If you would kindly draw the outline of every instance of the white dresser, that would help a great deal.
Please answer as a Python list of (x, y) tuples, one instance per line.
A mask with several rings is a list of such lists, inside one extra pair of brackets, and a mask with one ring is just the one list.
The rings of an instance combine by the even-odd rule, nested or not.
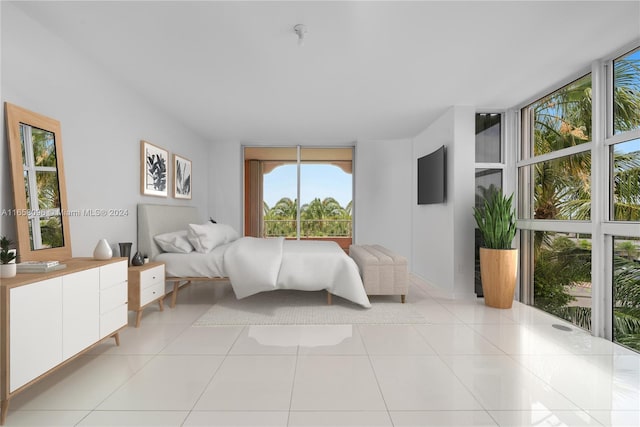
[(79, 355), (104, 338), (113, 337), (119, 345), (119, 330), (127, 324), (127, 258), (116, 258), (106, 261), (78, 258), (62, 261), (67, 265), (66, 269), (47, 273), (20, 274), (10, 279), (3, 279), (0, 285), (0, 360), (0, 382), (1, 404), (0, 424), (4, 424), (10, 398), (49, 373), (55, 368)]

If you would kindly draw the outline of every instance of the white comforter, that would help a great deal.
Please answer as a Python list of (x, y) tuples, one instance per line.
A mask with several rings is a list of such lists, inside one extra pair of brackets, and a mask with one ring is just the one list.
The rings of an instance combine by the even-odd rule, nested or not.
[(264, 239), (243, 237), (228, 246), (224, 254), (224, 269), (230, 280), (237, 298), (243, 298), (264, 291), (278, 289), (292, 289), (308, 291), (326, 290), (333, 294), (352, 301), (367, 308), (371, 306), (364, 289), (356, 263), (333, 241), (293, 241), (282, 238)]

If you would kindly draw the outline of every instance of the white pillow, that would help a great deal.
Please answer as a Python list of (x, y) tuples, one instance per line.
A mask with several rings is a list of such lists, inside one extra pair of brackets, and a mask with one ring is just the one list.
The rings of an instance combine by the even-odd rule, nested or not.
[(197, 252), (208, 253), (216, 247), (235, 240), (239, 237), (238, 233), (231, 227), (227, 225), (208, 222), (204, 224), (189, 224), (187, 231), (187, 237), (189, 241), (193, 246)]
[(187, 238), (187, 230), (166, 233), (154, 236), (154, 239), (164, 252), (178, 253), (189, 253), (193, 251), (193, 247)]
[(239, 233), (232, 227), (228, 225), (224, 224), (217, 224), (221, 227), (224, 227), (225, 233), (225, 243), (229, 243), (238, 239), (239, 237)]
[(188, 224), (187, 237), (189, 241), (193, 246), (197, 252), (204, 253), (208, 253), (216, 247), (226, 242), (226, 235), (223, 229), (212, 223), (206, 223), (204, 224)]

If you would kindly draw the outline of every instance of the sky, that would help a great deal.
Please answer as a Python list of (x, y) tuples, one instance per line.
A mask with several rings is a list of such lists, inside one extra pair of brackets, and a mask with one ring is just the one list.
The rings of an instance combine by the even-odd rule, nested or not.
[[(334, 197), (344, 208), (352, 199), (352, 175), (344, 172), (336, 166), (324, 164), (302, 164), (301, 169), (301, 205), (308, 203), (317, 197), (321, 199), (328, 197)], [(264, 186), (263, 197), (268, 206), (273, 207), (282, 197), (296, 198), (297, 168), (294, 164), (280, 166), (264, 176), (263, 182)]]
[(635, 139), (637, 140), (632, 140), (622, 143), (616, 144), (614, 147), (616, 153), (621, 153), (640, 152), (640, 139)]

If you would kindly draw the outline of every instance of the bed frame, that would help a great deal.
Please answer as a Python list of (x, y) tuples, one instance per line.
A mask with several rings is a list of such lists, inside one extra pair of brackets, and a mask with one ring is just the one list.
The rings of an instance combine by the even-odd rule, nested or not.
[[(163, 251), (158, 246), (153, 237), (156, 235), (186, 229), (189, 223), (200, 224), (204, 222), (198, 211), (198, 209), (192, 206), (162, 205), (156, 204), (138, 204), (137, 211), (138, 251), (146, 255), (152, 260)], [(173, 284), (173, 289), (171, 293), (171, 298), (170, 307), (175, 308), (178, 290), (181, 286), (185, 286), (195, 281), (228, 281), (228, 278), (222, 277), (165, 277), (165, 281)]]

